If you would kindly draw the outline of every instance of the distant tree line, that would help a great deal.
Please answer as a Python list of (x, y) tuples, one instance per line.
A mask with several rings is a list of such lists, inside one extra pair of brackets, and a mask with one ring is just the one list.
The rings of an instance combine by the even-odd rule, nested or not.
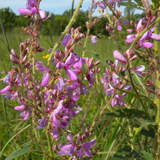
[[(66, 10), (62, 15), (58, 15), (51, 13), (47, 12), (47, 14), (50, 14), (50, 16), (48, 20), (41, 26), (40, 30), (41, 34), (48, 35), (52, 35), (50, 34), (57, 36), (64, 30), (70, 19), (70, 10)], [(16, 29), (17, 31), (22, 28), (20, 27), (25, 27), (29, 25), (30, 21), (30, 19), (29, 19), (23, 15), (19, 15), (17, 16), (9, 7), (7, 8), (1, 8), (0, 11), (0, 15), (3, 22), (4, 27), (6, 31), (11, 31)], [(81, 31), (83, 34), (86, 30), (86, 21), (88, 21), (88, 15), (87, 11), (80, 10), (75, 22), (74, 21), (73, 27), (75, 28), (79, 26), (81, 26)], [(91, 30), (91, 34), (97, 35), (100, 33), (104, 35), (108, 35), (107, 31), (105, 29), (106, 23), (108, 23), (108, 22), (107, 18), (102, 17), (100, 21), (95, 24), (95, 25)], [(131, 18), (134, 19), (140, 18), (143, 16), (140, 14), (136, 14)], [(1, 27), (0, 25), (0, 32), (2, 32)], [(96, 18), (98, 17), (93, 17)]]

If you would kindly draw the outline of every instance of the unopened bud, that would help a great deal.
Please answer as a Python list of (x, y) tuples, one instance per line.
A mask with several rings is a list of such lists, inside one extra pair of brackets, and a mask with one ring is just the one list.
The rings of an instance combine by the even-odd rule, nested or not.
[(12, 48), (11, 53), (15, 58), (19, 59), (20, 58), (18, 54), (17, 54)]
[(44, 48), (40, 48), (36, 50), (38, 51), (36, 52), (43, 52), (44, 50)]
[(132, 33), (136, 31), (133, 29), (127, 29), (127, 32), (131, 34)]
[(98, 68), (97, 72), (98, 74), (101, 70), (101, 68)]
[(24, 47), (27, 48), (29, 46), (30, 40), (28, 39), (24, 41)]
[(134, 26), (136, 24), (132, 21), (130, 21), (130, 24)]
[(100, 61), (97, 61), (92, 65), (96, 66), (100, 64)]
[(93, 66), (93, 56), (91, 59), (89, 59), (88, 67), (90, 70)]
[(12, 67), (15, 72), (18, 73), (20, 71), (14, 66)]
[(19, 62), (11, 53), (10, 55), (10, 60), (14, 63), (19, 64)]
[(137, 57), (137, 55), (134, 55), (133, 57), (128, 60), (132, 61), (135, 60)]
[(22, 42), (19, 46), (20, 52), (22, 53), (24, 49), (24, 44)]
[(94, 73), (95, 73), (95, 69), (93, 68), (90, 70)]
[(26, 63), (27, 60), (27, 56), (25, 56), (22, 61), (22, 64)]
[(36, 49), (37, 51), (40, 47), (40, 44), (36, 44)]
[(23, 54), (24, 57), (28, 52), (29, 54), (29, 48), (26, 48)]
[(64, 53), (62, 51), (56, 50), (54, 53), (54, 58), (56, 62), (62, 61), (60, 60), (64, 57)]

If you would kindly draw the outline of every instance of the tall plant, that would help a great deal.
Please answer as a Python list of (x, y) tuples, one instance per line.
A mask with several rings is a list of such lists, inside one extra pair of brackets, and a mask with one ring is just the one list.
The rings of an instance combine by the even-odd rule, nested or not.
[[(92, 1), (91, 7), (88, 13), (88, 22), (86, 22), (87, 29), (86, 33), (81, 33), (81, 27), (73, 28), (71, 27), (75, 20), (83, 1), (84, 0), (80, 0), (78, 5), (64, 31), (53, 47), (49, 49), (50, 54), (46, 65), (37, 58), (37, 54), (44, 51), (38, 41), (39, 37), (38, 29), (42, 23), (49, 18), (44, 11), (39, 8), (40, 4), (40, 0), (27, 0), (26, 9), (22, 8), (18, 9), (21, 14), (26, 16), (31, 19), (30, 26), (23, 28), (24, 33), (29, 34), (30, 38), (26, 40), (19, 45), (19, 54), (12, 48), (10, 58), (14, 65), (11, 70), (3, 79), (3, 83), (7, 85), (0, 91), (7, 99), (11, 99), (18, 102), (18, 105), (14, 107), (20, 114), (24, 121), (31, 120), (31, 124), (27, 125), (23, 128), (7, 142), (0, 153), (0, 156), (5, 156), (4, 151), (8, 144), (20, 133), (32, 125), (33, 130), (30, 132), (34, 134), (40, 152), (45, 153), (43, 158), (56, 159), (60, 156), (64, 156), (64, 159), (81, 159), (84, 157), (96, 159), (98, 155), (102, 155), (100, 159), (160, 159), (160, 120), (159, 101), (160, 97), (159, 78), (160, 73), (159, 66), (160, 62), (159, 57), (159, 49), (157, 41), (160, 41), (160, 35), (158, 34), (157, 25), (160, 20), (158, 10), (160, 6), (159, 1), (154, 1), (152, 6), (148, 0), (136, 1), (138, 4), (146, 13), (145, 17), (135, 22), (125, 19), (119, 9), (120, 2), (124, 0), (114, 0)], [(99, 54), (94, 51), (91, 52), (99, 61), (87, 57), (89, 38), (95, 46), (98, 40), (97, 35), (90, 35), (90, 31), (96, 22), (100, 21), (100, 18), (93, 19), (92, 13), (98, 8), (100, 14), (108, 18), (109, 23), (104, 27), (110, 35), (110, 39), (114, 39), (117, 49), (113, 50), (114, 63), (110, 60), (106, 61), (106, 72), (98, 79), (100, 71), (104, 69), (99, 67), (100, 62), (104, 63), (104, 59), (99, 59)], [(87, 106), (83, 116), (79, 121), (78, 126), (75, 120), (78, 115), (84, 108), (83, 103), (79, 106), (82, 96), (86, 97), (92, 94), (90, 91), (93, 86), (98, 89)], [(93, 118), (85, 124), (89, 112), (89, 108), (97, 96), (103, 96), (101, 104)], [(22, 150), (18, 150), (11, 154), (7, 159), (11, 159), (30, 151), (28, 145), (24, 145)], [(82, 46), (82, 57), (75, 52), (76, 45)], [(68, 128), (73, 125), (77, 126), (72, 131)], [(45, 133), (46, 137), (42, 138), (41, 133)], [(106, 134), (109, 134), (106, 141), (101, 140), (106, 138)], [(113, 16), (110, 16), (109, 11), (113, 12)], [(108, 117), (107, 123), (102, 122)], [(100, 140), (102, 148), (98, 146)], [(103, 94), (101, 84), (103, 85), (104, 92)], [(104, 35), (99, 38), (106, 38)], [(62, 51), (58, 48), (62, 46)], [(132, 2), (133, 6), (137, 4)], [(84, 38), (84, 44), (81, 42)]]

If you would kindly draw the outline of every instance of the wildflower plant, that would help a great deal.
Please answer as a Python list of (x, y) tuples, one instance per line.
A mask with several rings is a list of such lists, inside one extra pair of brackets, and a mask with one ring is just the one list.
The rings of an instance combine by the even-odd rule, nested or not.
[[(44, 11), (39, 8), (40, 4), (40, 0), (27, 0), (26, 9), (22, 8), (18, 9), (21, 14), (27, 16), (31, 20), (30, 25), (22, 30), (30, 36), (30, 38), (19, 44), (19, 53), (13, 49), (11, 50), (10, 59), (13, 63), (12, 69), (2, 80), (6, 86), (0, 90), (0, 92), (6, 99), (10, 99), (18, 103), (14, 108), (19, 113), (23, 120), (31, 123), (38, 147), (40, 152), (45, 153), (44, 158), (55, 159), (84, 159), (96, 158), (100, 155), (102, 159), (122, 159), (126, 158), (131, 159), (160, 159), (160, 111), (159, 100), (160, 96), (159, 92), (160, 88), (159, 81), (160, 70), (158, 65), (160, 64), (158, 42), (160, 39), (157, 28), (159, 20), (159, 10), (160, 3), (154, 0), (151, 6), (148, 0), (142, 0), (141, 7), (145, 10), (146, 16), (135, 22), (125, 19), (119, 9), (119, 5), (124, 4), (126, 0), (114, 0), (92, 1), (91, 7), (88, 11), (88, 22), (86, 22), (87, 29), (86, 33), (81, 33), (81, 27), (73, 28), (71, 27), (75, 20), (83, 0), (80, 1), (69, 23), (54, 46), (49, 50), (47, 62), (41, 62), (36, 56), (45, 50), (38, 41), (40, 37), (38, 29), (50, 17)], [(98, 56), (94, 58), (86, 56), (87, 51), (87, 43), (89, 38), (93, 45), (97, 45), (97, 41), (103, 37), (89, 34), (92, 28), (101, 19), (97, 18), (93, 19), (92, 14), (97, 8), (99, 13), (108, 19), (108, 23), (104, 27), (108, 32), (111, 39), (116, 40), (117, 46), (113, 52), (114, 62), (110, 60), (106, 61), (105, 66), (106, 66), (105, 73), (99, 74), (104, 70), (104, 66), (100, 65), (103, 59), (95, 60)], [(103, 95), (103, 104), (96, 107), (97, 111), (92, 120), (84, 127), (84, 123), (89, 107), (92, 106), (91, 102), (100, 95)], [(98, 88), (96, 93), (85, 111), (82, 102), (82, 97), (89, 97), (93, 89), (91, 88)], [(78, 119), (82, 123), (74, 130), (70, 130), (70, 125), (77, 125), (74, 121)], [(82, 54), (75, 53), (75, 48), (78, 43), (82, 48)], [(112, 124), (115, 128), (111, 130), (111, 133), (107, 133), (107, 126)], [(101, 131), (97, 131), (99, 127), (107, 118), (107, 121)], [(102, 138), (106, 139), (106, 133), (112, 137), (107, 136), (108, 140), (104, 146)], [(119, 44), (120, 37), (125, 43), (125, 47)], [(0, 156), (4, 155), (5, 146), (0, 153)], [(147, 147), (141, 147), (140, 142), (147, 145)], [(44, 136), (43, 133), (47, 136), (41, 140), (40, 134)], [(109, 153), (115, 147), (114, 154)], [(77, 116), (83, 112), (83, 117)], [(109, 11), (113, 13), (113, 16), (109, 15)], [(104, 156), (101, 152), (107, 152)], [(63, 49), (58, 49), (61, 45)], [(47, 138), (47, 145), (45, 140)]]

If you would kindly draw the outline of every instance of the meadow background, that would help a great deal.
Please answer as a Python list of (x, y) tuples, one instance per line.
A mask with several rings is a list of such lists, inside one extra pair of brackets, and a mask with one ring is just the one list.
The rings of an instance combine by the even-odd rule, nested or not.
[[(96, 24), (91, 31), (91, 34), (95, 35), (99, 38), (96, 45), (94, 45), (88, 40), (86, 56), (90, 57), (94, 57), (94, 61), (98, 59), (101, 61), (100, 66), (101, 70), (100, 74), (96, 76), (96, 81), (88, 96), (81, 96), (81, 100), (77, 103), (84, 109), (75, 119), (72, 119), (74, 125), (70, 125), (66, 128), (69, 130), (75, 131), (75, 133), (80, 132), (90, 125), (94, 120), (96, 125), (92, 134), (97, 140), (95, 151), (98, 150), (97, 155), (92, 159), (99, 160), (107, 160), (111, 159), (116, 160), (123, 157), (123, 159), (129, 160), (128, 149), (122, 151), (121, 148), (128, 145), (128, 137), (134, 132), (134, 128), (130, 127), (132, 122), (125, 118), (119, 119), (105, 115), (110, 111), (120, 109), (119, 107), (113, 108), (105, 108), (103, 116), (100, 114), (100, 110), (106, 105), (107, 98), (99, 79), (105, 73), (105, 69), (107, 66), (107, 61), (109, 60), (113, 61), (113, 51), (118, 49), (116, 45), (117, 43), (125, 50), (126, 46), (124, 41), (125, 33), (123, 33), (119, 36), (112, 38), (109, 37), (108, 33), (105, 29), (105, 26), (108, 21), (107, 18), (102, 18), (101, 21)], [(3, 154), (0, 158), (2, 160), (8, 157), (7, 160), (12, 159), (14, 154), (21, 155), (14, 159), (21, 160), (28, 160), (47, 159), (47, 153), (43, 153), (38, 144), (32, 130), (32, 125), (22, 131), (20, 130), (30, 124), (31, 124), (31, 120), (23, 121), (18, 112), (13, 109), (17, 104), (13, 101), (5, 99), (1, 94), (0, 105), (0, 151), (3, 150)], [(29, 37), (27, 34), (24, 34), (21, 28), (29, 25), (29, 20), (23, 16), (18, 16), (13, 12), (11, 8), (0, 8), (0, 23), (1, 21), (0, 30), (0, 78), (2, 78), (11, 70), (12, 64), (9, 57), (12, 48), (19, 53), (19, 44)], [(60, 34), (68, 23), (71, 16), (71, 10), (67, 10), (61, 15), (57, 15), (51, 12), (49, 20), (43, 22), (43, 26), (39, 30), (40, 36), (39, 40), (41, 47), (45, 48), (44, 52), (38, 53), (36, 58), (46, 63), (47, 59), (44, 57), (49, 54), (48, 49), (53, 47), (54, 43), (57, 41)], [(139, 150), (149, 150), (150, 144), (148, 144), (149, 140), (152, 139), (152, 131), (147, 138), (142, 134), (131, 139), (137, 145)], [(77, 19), (73, 25), (74, 28), (80, 26), (82, 27), (81, 32), (84, 33), (86, 32), (85, 22), (88, 21), (88, 16), (87, 11), (80, 10)], [(124, 17), (129, 20), (141, 19), (145, 14), (137, 14), (132, 8), (126, 8)], [(43, 130), (39, 130), (38, 133), (41, 139), (41, 143), (46, 144), (46, 139)], [(75, 51), (78, 55), (82, 55), (82, 46), (76, 46)], [(86, 111), (87, 115), (85, 118), (83, 127), (80, 127), (82, 122), (82, 118)], [(133, 153), (133, 159), (142, 159), (135, 153)], [(0, 80), (0, 89), (5, 86)], [(134, 102), (134, 108), (138, 107), (138, 102)], [(62, 141), (66, 139), (62, 134), (60, 137)], [(98, 120), (94, 118), (97, 114), (99, 114)], [(63, 159), (63, 157), (58, 157), (55, 159)], [(84, 42), (82, 39), (82, 45)], [(12, 154), (12, 156), (8, 155)]]

